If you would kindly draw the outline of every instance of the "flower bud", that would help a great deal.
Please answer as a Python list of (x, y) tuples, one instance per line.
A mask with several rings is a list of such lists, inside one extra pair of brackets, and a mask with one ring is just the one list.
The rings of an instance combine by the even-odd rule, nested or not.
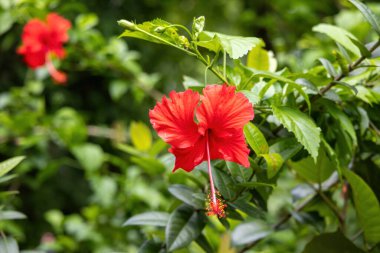
[(119, 25), (126, 28), (131, 30), (135, 30), (136, 25), (133, 23), (129, 21), (125, 20), (121, 20), (117, 21)]

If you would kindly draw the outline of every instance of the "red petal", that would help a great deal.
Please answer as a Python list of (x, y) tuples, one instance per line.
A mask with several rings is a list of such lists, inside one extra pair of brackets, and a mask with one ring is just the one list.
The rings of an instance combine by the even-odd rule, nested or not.
[(149, 113), (151, 124), (161, 138), (166, 142), (179, 149), (187, 148), (192, 146), (196, 143), (200, 136), (198, 132), (198, 128), (194, 120), (194, 112), (199, 100), (199, 93), (190, 90), (186, 90), (188, 91), (176, 93), (174, 91), (170, 93), (170, 98), (163, 97), (162, 102), (158, 102), (156, 106)]
[(249, 167), (250, 165), (248, 158), (249, 150), (245, 141), (244, 135), (242, 130), (236, 130), (232, 129), (228, 137), (223, 137), (217, 136), (215, 132), (210, 132), (209, 138), (210, 142), (210, 153), (211, 159), (221, 159), (234, 162), (240, 164), (245, 167)]
[(207, 159), (205, 151), (206, 145), (206, 138), (202, 137), (198, 139), (198, 140), (193, 146), (186, 148), (177, 148), (173, 147), (169, 149), (170, 152), (174, 154), (176, 158), (174, 167), (173, 172), (180, 168), (184, 169), (185, 171), (189, 172), (193, 170), (195, 166), (199, 165), (201, 162)]
[(62, 45), (62, 43), (68, 41), (69, 38), (67, 32), (71, 27), (71, 25), (70, 21), (55, 13), (51, 13), (47, 15), (47, 24), (50, 29), (50, 33), (51, 43), (54, 44), (50, 46), (55, 47), (56, 44)]
[(219, 132), (218, 136), (229, 135), (228, 130), (231, 129), (242, 129), (244, 125), (254, 118), (254, 113), (252, 105), (244, 95), (240, 93), (235, 93), (235, 87), (224, 85), (208, 85), (203, 90), (203, 95), (201, 98), (201, 104), (196, 111), (196, 116), (199, 121), (199, 125), (200, 133), (203, 134), (208, 128)]

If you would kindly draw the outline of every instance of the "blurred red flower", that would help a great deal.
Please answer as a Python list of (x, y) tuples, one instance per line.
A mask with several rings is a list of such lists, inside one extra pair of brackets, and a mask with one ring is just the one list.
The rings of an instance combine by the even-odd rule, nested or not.
[(67, 80), (66, 74), (60, 71), (56, 70), (52, 62), (52, 57), (56, 57), (62, 60), (65, 56), (65, 52), (63, 48), (63, 43), (68, 41), (69, 37), (67, 31), (71, 28), (71, 23), (66, 19), (55, 13), (49, 13), (46, 18), (46, 22), (36, 19), (30, 20), (24, 27), (22, 37), (22, 44), (16, 52), (24, 56), (24, 60), (29, 67), (33, 69), (46, 65), (47, 68), (54, 81), (60, 84), (64, 84)]
[[(217, 159), (222, 159), (238, 163), (246, 167), (250, 165), (248, 158), (249, 150), (246, 144), (243, 132), (243, 126), (255, 117), (252, 105), (243, 94), (235, 92), (235, 87), (224, 85), (208, 85), (203, 90), (203, 95), (200, 96), (197, 92), (189, 90), (178, 93), (174, 91), (169, 94), (169, 99), (165, 97), (149, 112), (150, 120), (154, 129), (163, 140), (171, 145), (169, 151), (175, 155), (176, 159), (173, 171), (181, 168), (189, 172), (196, 166), (204, 161), (208, 161), (211, 190), (209, 213), (224, 216), (223, 210), (224, 206), (216, 197), (212, 178), (210, 160)], [(195, 117), (198, 122), (196, 124)]]

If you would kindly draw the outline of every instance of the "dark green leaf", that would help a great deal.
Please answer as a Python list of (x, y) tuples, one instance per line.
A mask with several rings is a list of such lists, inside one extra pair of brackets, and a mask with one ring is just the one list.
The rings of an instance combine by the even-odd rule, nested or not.
[(278, 140), (273, 144), (270, 147), (270, 153), (279, 153), (283, 159), (285, 161), (284, 162), (291, 158), (295, 155), (302, 149), (302, 145), (299, 143), (297, 141), (294, 137), (289, 137), (291, 138), (282, 138)]
[(374, 244), (380, 242), (380, 206), (378, 201), (374, 193), (364, 180), (353, 172), (348, 170), (343, 171), (343, 173), (352, 187), (353, 195), (355, 206), (360, 225), (364, 231), (364, 235), (367, 242)]
[(234, 196), (234, 192), (232, 189), (234, 184), (230, 176), (228, 175), (223, 171), (215, 168), (213, 169), (214, 181), (215, 185), (219, 191), (222, 196), (226, 199), (232, 199)]
[(267, 154), (269, 151), (269, 147), (267, 142), (264, 136), (260, 130), (253, 124), (249, 122), (249, 123), (244, 126), (244, 134), (246, 138), (248, 143), (257, 155), (263, 154)]
[(371, 52), (367, 49), (363, 43), (356, 39), (352, 38), (349, 39), (357, 46), (360, 51), (362, 56), (366, 57), (370, 57), (371, 56)]
[(190, 207), (186, 205), (182, 205), (175, 210), (170, 216), (165, 232), (166, 236), (166, 243), (168, 251), (172, 251), (178, 249), (183, 248), (187, 246), (200, 235), (205, 225), (204, 218), (203, 214), (195, 211)]
[(378, 22), (377, 18), (369, 8), (363, 3), (357, 0), (349, 0), (363, 15), (365, 18), (376, 32), (380, 35), (380, 26)]
[(247, 244), (252, 243), (263, 238), (267, 236), (272, 232), (269, 226), (258, 219), (257, 221), (246, 223), (241, 224), (236, 227), (232, 232), (232, 244), (236, 246), (242, 246)]
[(140, 248), (139, 247), (138, 253), (159, 253), (162, 247), (162, 243), (156, 242), (152, 240), (146, 240)]
[(230, 172), (232, 177), (238, 182), (245, 182), (249, 179), (253, 172), (254, 171), (250, 168), (246, 168), (236, 163), (228, 161), (226, 161), (227, 167), (228, 168)]
[(202, 209), (204, 206), (204, 202), (199, 199), (194, 197), (194, 192), (191, 188), (184, 185), (171, 185), (168, 190), (169, 190), (170, 193), (178, 199), (191, 206), (197, 209)]
[(18, 165), (21, 161), (25, 159), (25, 157), (23, 156), (18, 156), (6, 160), (0, 163), (0, 177), (1, 177), (10, 171)]
[(348, 239), (340, 232), (335, 232), (333, 233), (327, 233), (319, 235), (313, 238), (306, 246), (302, 253), (338, 253), (365, 253), (358, 248)]
[(289, 131), (293, 132), (298, 141), (300, 142), (311, 155), (316, 162), (319, 146), (321, 141), (320, 136), (320, 128), (305, 114), (296, 109), (284, 106), (273, 106), (273, 111), (274, 115)]
[(167, 225), (169, 219), (169, 215), (168, 213), (160, 212), (147, 212), (145, 213), (139, 214), (132, 217), (127, 220), (123, 225), (123, 226), (142, 225), (146, 225), (164, 227)]
[(266, 187), (276, 188), (275, 187), (275, 185), (267, 183), (259, 182), (242, 182), (244, 183), (240, 183), (236, 185), (243, 186), (249, 188)]
[(215, 251), (211, 245), (208, 241), (206, 237), (202, 234), (200, 234), (196, 240), (196, 243), (207, 253), (214, 253)]

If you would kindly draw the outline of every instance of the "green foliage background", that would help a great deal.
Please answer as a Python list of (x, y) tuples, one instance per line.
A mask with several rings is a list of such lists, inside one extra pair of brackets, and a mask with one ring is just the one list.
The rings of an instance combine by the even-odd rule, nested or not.
[[(317, 90), (327, 86), (336, 72), (343, 73), (348, 63), (334, 41), (343, 37), (325, 27), (315, 28), (320, 23), (334, 24), (354, 34), (358, 41), (365, 44), (376, 41), (379, 37), (355, 7), (346, 0), (294, 1), (279, 0), (267, 1), (219, 1), (171, 0), (115, 1), (0, 0), (0, 161), (17, 156), (27, 157), (10, 173), (0, 176), (0, 228), (1, 232), (0, 253), (8, 246), (8, 252), (27, 250), (63, 252), (158, 252), (177, 247), (179, 252), (314, 252), (347, 250), (351, 252), (380, 252), (380, 210), (378, 202), (380, 195), (379, 101), (380, 97), (378, 68), (368, 67), (353, 71), (352, 77), (337, 85), (320, 100), (313, 102)], [(206, 29), (224, 34), (262, 38), (277, 60), (277, 74), (269, 69), (273, 64), (267, 56), (267, 51), (253, 51), (239, 61), (228, 60), (227, 78), (235, 83), (257, 105), (255, 121), (245, 127), (244, 132), (252, 151), (252, 168), (248, 171), (232, 163), (214, 162), (218, 190), (229, 203), (228, 219), (206, 218), (203, 213), (204, 195), (207, 191), (207, 176), (202, 165), (190, 174), (180, 171), (172, 174), (173, 157), (167, 153), (167, 146), (153, 133), (148, 123), (148, 111), (162, 95), (174, 89), (179, 90), (196, 85), (203, 85), (205, 65), (173, 48), (136, 39), (117, 38), (124, 31), (115, 21), (125, 19), (138, 23), (159, 18), (191, 28), (193, 18), (206, 16)], [(68, 74), (69, 80), (66, 87), (54, 85), (45, 70), (29, 71), (16, 52), (23, 26), (32, 17), (42, 18), (52, 10), (71, 20), (70, 41), (65, 45), (68, 55), (58, 66)], [(353, 61), (368, 53), (355, 43), (342, 43)], [(179, 226), (189, 219), (191, 233), (179, 240), (173, 224)], [(365, 1), (376, 15), (380, 17), (380, 5), (375, 1)], [(209, 71), (207, 76), (209, 83), (221, 81)], [(300, 112), (297, 108), (306, 111), (308, 98), (312, 101), (310, 113)], [(378, 65), (377, 54), (365, 65)], [(322, 131), (312, 131), (300, 142), (309, 126)], [(335, 171), (335, 180), (325, 182)], [(278, 223), (285, 218), (290, 219), (286, 224)], [(246, 61), (253, 70), (245, 67)]]

